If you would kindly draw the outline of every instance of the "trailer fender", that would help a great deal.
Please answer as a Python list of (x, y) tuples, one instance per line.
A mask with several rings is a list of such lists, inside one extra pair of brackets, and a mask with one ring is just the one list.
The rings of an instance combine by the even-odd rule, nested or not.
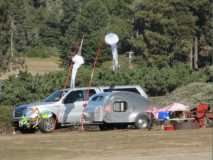
[(131, 113), (129, 117), (129, 123), (134, 123), (138, 115), (138, 113)]

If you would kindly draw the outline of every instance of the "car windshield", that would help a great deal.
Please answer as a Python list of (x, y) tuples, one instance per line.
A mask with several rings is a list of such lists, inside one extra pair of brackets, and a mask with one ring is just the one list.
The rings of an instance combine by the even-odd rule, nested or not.
[(44, 102), (55, 102), (60, 100), (61, 98), (67, 91), (58, 90), (54, 92), (46, 98), (45, 97)]
[(92, 101), (103, 101), (104, 97), (102, 96), (98, 96), (100, 95), (94, 97), (93, 96)]

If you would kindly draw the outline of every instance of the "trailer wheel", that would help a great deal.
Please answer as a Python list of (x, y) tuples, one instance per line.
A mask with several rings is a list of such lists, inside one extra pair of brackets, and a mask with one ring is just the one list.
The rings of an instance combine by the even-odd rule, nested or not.
[(118, 124), (114, 127), (117, 129), (127, 129), (128, 128), (128, 124)]
[(104, 131), (107, 130), (113, 130), (114, 128), (112, 124), (102, 123), (104, 124), (100, 124), (99, 126), (100, 130)]
[(49, 117), (51, 118), (43, 119), (42, 119), (39, 125), (39, 129), (44, 133), (49, 133), (54, 131), (56, 127), (56, 119), (53, 117)]
[(135, 127), (138, 129), (150, 129), (151, 127), (151, 121), (147, 115), (140, 115), (136, 118), (135, 123)]

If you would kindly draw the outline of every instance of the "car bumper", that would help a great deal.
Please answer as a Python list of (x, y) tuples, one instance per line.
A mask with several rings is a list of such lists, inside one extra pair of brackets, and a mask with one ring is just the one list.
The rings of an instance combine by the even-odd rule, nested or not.
[[(20, 123), (21, 117), (16, 118), (18, 117), (14, 118), (13, 118), (12, 122), (12, 126), (16, 128), (19, 128), (20, 127)], [(27, 118), (27, 120), (30, 126), (33, 126), (35, 124), (36, 120), (31, 118)]]

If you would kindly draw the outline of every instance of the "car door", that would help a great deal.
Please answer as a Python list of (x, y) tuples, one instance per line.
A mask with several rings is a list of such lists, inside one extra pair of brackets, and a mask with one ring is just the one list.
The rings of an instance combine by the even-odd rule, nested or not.
[(69, 93), (64, 100), (64, 105), (65, 109), (63, 119), (64, 123), (80, 123), (81, 114), (82, 114), (84, 107), (87, 103), (88, 98), (97, 92), (93, 89), (88, 90), (90, 91), (86, 90), (76, 90)]
[(71, 91), (66, 97), (64, 100), (64, 104), (65, 110), (64, 108), (63, 122), (66, 123), (79, 123), (80, 121), (80, 116), (82, 112), (83, 108), (83, 105), (84, 95), (82, 90), (74, 90), (76, 91)]

